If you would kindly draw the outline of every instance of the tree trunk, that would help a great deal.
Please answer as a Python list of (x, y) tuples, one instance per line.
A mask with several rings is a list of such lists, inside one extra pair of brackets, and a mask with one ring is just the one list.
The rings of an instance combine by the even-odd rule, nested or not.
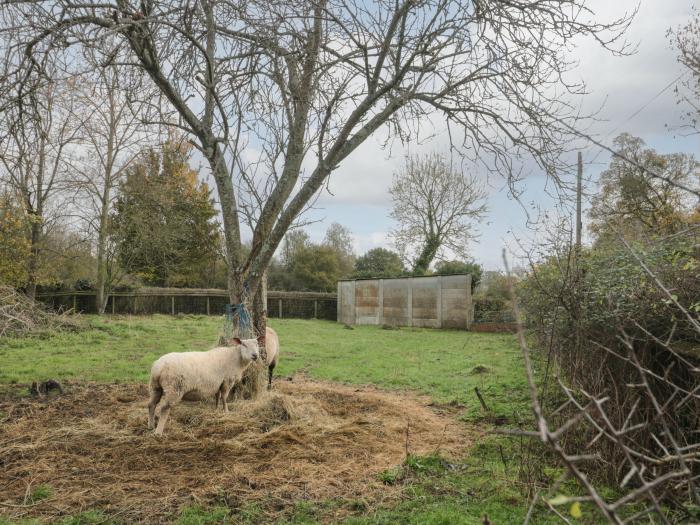
[(209, 152), (208, 159), (217, 187), (223, 221), (226, 256), (228, 264), (227, 277), (228, 291), (231, 304), (236, 305), (241, 303), (248, 304), (249, 300), (245, 287), (245, 283), (241, 261), (241, 242), (239, 220), (233, 185), (221, 151), (213, 138), (210, 145), (203, 144), (205, 151)]
[[(109, 218), (109, 207), (111, 186), (107, 178), (102, 197), (102, 207), (99, 224), (97, 254), (96, 297), (96, 306), (98, 315), (103, 315), (106, 307), (106, 296), (105, 292), (107, 273), (106, 248), (107, 236), (107, 230)], [(106, 175), (111, 177), (111, 174)]]
[(105, 256), (106, 246), (106, 234), (101, 223), (98, 237), (97, 264), (96, 289), (96, 294), (95, 298), (97, 311), (98, 315), (103, 315), (106, 307), (106, 296), (105, 292), (106, 282), (106, 276), (107, 272)]
[(435, 257), (440, 246), (440, 239), (436, 236), (427, 238), (424, 246), (418, 258), (414, 264), (413, 273), (417, 275), (423, 275), (427, 273), (430, 265)]
[[(236, 390), (235, 397), (245, 399), (255, 399), (266, 389), (267, 369), (267, 356), (264, 339), (260, 344), (260, 358), (258, 362), (251, 365), (246, 369), (242, 381), (241, 387)], [(252, 310), (253, 326), (254, 336), (260, 336), (266, 334), (267, 311), (266, 307), (267, 303), (267, 276), (265, 272), (261, 283), (253, 297)]]
[(30, 256), (28, 262), (28, 282), (26, 290), (27, 296), (33, 300), (36, 298), (37, 276), (39, 263), (40, 251), (39, 246), (42, 226), (41, 225), (41, 218), (36, 214), (32, 214), (31, 235), (31, 243)]

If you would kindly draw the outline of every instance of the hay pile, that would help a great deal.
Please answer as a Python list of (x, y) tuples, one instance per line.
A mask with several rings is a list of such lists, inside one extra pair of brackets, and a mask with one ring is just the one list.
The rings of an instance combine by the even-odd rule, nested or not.
[[(254, 401), (234, 402), (230, 415), (213, 411), (213, 403), (182, 403), (172, 411), (165, 437), (158, 439), (146, 430), (146, 387), (142, 385), (100, 385), (68, 384), (65, 395), (43, 400), (0, 401), (0, 512), (11, 517), (37, 517), (49, 520), (95, 507), (128, 522), (171, 523), (179, 510), (186, 505), (224, 503), (234, 510), (249, 502), (259, 503), (271, 519), (298, 501), (343, 498), (374, 506), (398, 496), (397, 488), (382, 486), (377, 473), (402, 463), (407, 449), (415, 455), (439, 451), (448, 456), (462, 454), (472, 439), (466, 428), (454, 419), (431, 410), (426, 399), (318, 382), (280, 382), (274, 391)], [(39, 484), (52, 485), (52, 497), (26, 506), (26, 495)], [(340, 507), (337, 518), (350, 511)]]
[(57, 314), (48, 310), (41, 304), (10, 287), (0, 285), (0, 337), (21, 337), (33, 335), (39, 335), (46, 332), (60, 330), (75, 331), (81, 329), (82, 325), (78, 319), (65, 313)]

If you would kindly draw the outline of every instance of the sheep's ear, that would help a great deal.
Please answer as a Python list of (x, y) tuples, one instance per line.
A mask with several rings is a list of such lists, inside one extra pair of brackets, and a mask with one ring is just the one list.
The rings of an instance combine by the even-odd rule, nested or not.
[(233, 337), (233, 342), (238, 345), (242, 345), (242, 342), (240, 338), (236, 337), (234, 339)]
[(265, 341), (265, 335), (262, 335), (258, 337), (257, 338), (258, 343), (264, 343)]

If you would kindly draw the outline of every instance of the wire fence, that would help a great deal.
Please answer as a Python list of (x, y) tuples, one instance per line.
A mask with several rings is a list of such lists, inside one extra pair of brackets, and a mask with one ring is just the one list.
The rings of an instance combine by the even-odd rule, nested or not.
[[(226, 290), (205, 289), (144, 288), (137, 290), (111, 293), (108, 298), (105, 311), (109, 314), (122, 315), (130, 314), (135, 315), (169, 314), (224, 315), (230, 300)], [(269, 291), (267, 301), (268, 317), (285, 318), (322, 319), (337, 320), (337, 294), (327, 293)], [(37, 298), (54, 310), (71, 310), (82, 313), (90, 314), (98, 312), (94, 291), (68, 291), (37, 294)]]
[(476, 300), (474, 303), (474, 317), (471, 326), (471, 330), (477, 332), (504, 333), (514, 333), (517, 329), (512, 308), (505, 308), (505, 303), (491, 300)]

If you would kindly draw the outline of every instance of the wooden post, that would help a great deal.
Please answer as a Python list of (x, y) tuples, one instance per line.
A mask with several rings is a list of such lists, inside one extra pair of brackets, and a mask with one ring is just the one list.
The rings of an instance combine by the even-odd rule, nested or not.
[(115, 313), (115, 296), (113, 295), (112, 294), (110, 298), (112, 303), (111, 305), (112, 309), (112, 315), (116, 314)]
[(357, 281), (353, 279), (352, 284), (353, 282), (352, 291), (352, 321), (349, 323), (354, 326), (357, 322), (356, 296), (357, 290), (356, 291), (357, 286), (356, 285)]
[(315, 298), (314, 303), (314, 319), (317, 319), (318, 317), (318, 302)]
[(206, 315), (209, 316), (210, 314), (210, 298), (207, 294), (206, 299)]
[(338, 280), (337, 287), (336, 304), (337, 322), (341, 322), (342, 316), (342, 282)]
[(436, 309), (438, 328), (442, 328), (443, 326), (442, 298), (442, 276), (438, 276), (437, 281), (437, 302)]
[(384, 295), (383, 285), (384, 279), (379, 279), (378, 298), (378, 324), (383, 326), (384, 322), (384, 315), (383, 311)]
[(408, 302), (407, 306), (408, 314), (408, 323), (407, 323), (409, 327), (413, 326), (413, 319), (412, 296), (412, 286), (413, 278), (408, 278), (407, 282), (408, 284), (408, 292), (407, 296), (408, 298), (407, 302)]
[(279, 315), (280, 320), (282, 317), (282, 300), (281, 297), (278, 301)]
[(466, 277), (466, 314), (465, 329), (469, 331), (473, 322), (474, 314), (474, 309), (472, 296), (471, 289), (472, 277), (469, 273)]
[(175, 295), (171, 296), (171, 312), (174, 317), (175, 314)]
[(576, 211), (576, 241), (575, 248), (577, 257), (581, 247), (581, 240), (582, 220), (581, 216), (582, 210), (582, 179), (583, 169), (582, 154), (579, 150), (578, 154), (577, 179)]

